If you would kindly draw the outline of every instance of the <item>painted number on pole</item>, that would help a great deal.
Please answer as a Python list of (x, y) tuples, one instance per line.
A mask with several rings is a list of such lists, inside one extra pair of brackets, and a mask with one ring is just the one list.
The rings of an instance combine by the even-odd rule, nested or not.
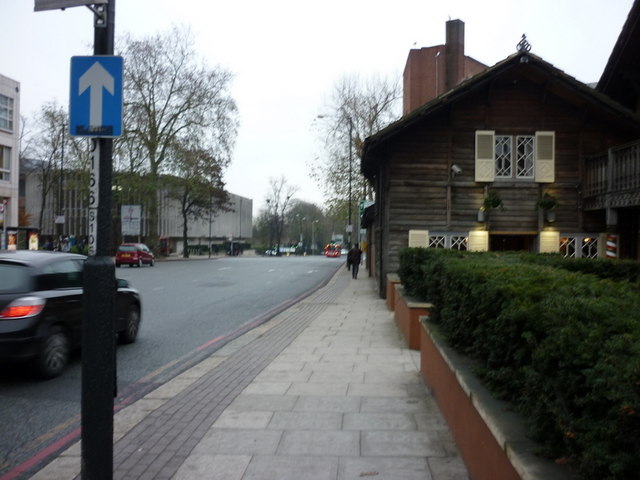
[(88, 241), (89, 255), (95, 255), (97, 248), (98, 207), (99, 201), (99, 190), (98, 192), (99, 183), (100, 148), (98, 140), (92, 139), (91, 142), (90, 167), (89, 204), (89, 236)]

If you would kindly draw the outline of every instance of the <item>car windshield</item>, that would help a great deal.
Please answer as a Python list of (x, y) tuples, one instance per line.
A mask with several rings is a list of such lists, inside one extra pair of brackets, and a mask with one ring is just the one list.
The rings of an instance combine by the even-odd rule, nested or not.
[(0, 263), (0, 294), (5, 293), (11, 293), (26, 292), (30, 291), (31, 279), (28, 268), (22, 265), (11, 264), (7, 263)]
[(125, 252), (132, 252), (136, 251), (136, 250), (135, 246), (131, 245), (121, 245), (120, 247), (119, 245), (118, 251)]

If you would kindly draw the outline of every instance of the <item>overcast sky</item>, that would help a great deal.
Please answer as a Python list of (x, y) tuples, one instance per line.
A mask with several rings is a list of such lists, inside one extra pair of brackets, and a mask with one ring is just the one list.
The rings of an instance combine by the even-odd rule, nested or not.
[[(322, 155), (322, 145), (314, 129), (314, 119), (325, 111), (334, 84), (345, 75), (357, 74), (362, 78), (377, 76), (400, 79), (409, 50), (445, 43), (445, 21), (458, 18), (465, 22), (465, 54), (491, 66), (514, 52), (522, 34), (526, 33), (532, 52), (584, 83), (598, 81), (634, 0), (386, 0), (325, 0), (321, 3), (297, 0), (152, 0), (116, 0), (116, 36), (128, 31), (135, 36), (168, 31), (172, 25), (189, 25), (195, 37), (198, 54), (211, 66), (220, 65), (234, 74), (232, 93), (238, 105), (241, 124), (232, 163), (225, 176), (229, 191), (253, 199), (255, 217), (269, 192), (269, 178), (284, 175), (290, 184), (300, 187), (297, 198), (322, 205), (323, 194), (310, 178), (308, 164)], [(30, 119), (45, 102), (54, 101), (68, 106), (70, 57), (92, 54), (93, 14), (85, 7), (33, 13), (34, 0), (0, 0), (0, 73), (21, 83), (21, 114)]]

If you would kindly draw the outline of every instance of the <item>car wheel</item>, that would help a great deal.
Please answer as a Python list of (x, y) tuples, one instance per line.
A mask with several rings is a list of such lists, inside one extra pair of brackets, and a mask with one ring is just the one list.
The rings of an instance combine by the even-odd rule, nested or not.
[(151, 267), (153, 267), (155, 263), (155, 260), (153, 259), (151, 259), (150, 264)]
[(128, 313), (125, 328), (124, 330), (120, 332), (119, 337), (121, 342), (127, 344), (133, 343), (136, 341), (139, 329), (140, 319), (140, 314), (139, 310), (135, 305), (131, 305)]
[(36, 368), (41, 377), (46, 378), (53, 378), (59, 376), (63, 371), (69, 361), (70, 347), (68, 338), (60, 327), (53, 327), (48, 337), (44, 339), (41, 349), (36, 359)]
[(121, 264), (116, 263), (116, 265), (115, 263), (116, 268), (120, 268)]
[(142, 261), (140, 258), (137, 263), (137, 267), (139, 268), (142, 267)]

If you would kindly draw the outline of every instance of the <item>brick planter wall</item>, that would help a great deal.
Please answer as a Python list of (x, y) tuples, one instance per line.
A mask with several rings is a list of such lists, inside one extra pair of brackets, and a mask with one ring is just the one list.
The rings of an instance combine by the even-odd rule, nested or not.
[(401, 284), (395, 284), (395, 303), (394, 318), (405, 339), (408, 348), (416, 350), (420, 350), (420, 340), (422, 327), (420, 321), (420, 316), (429, 315), (432, 305), (431, 303), (416, 301), (409, 297), (405, 297), (404, 290)]
[(421, 320), (421, 375), (426, 385), (432, 392), (449, 426), (472, 479), (477, 480), (567, 480), (574, 477), (569, 469), (555, 464), (551, 461), (537, 457), (531, 453), (536, 444), (526, 437), (523, 418), (511, 411), (507, 403), (495, 400), (474, 375), (471, 362), (459, 355), (438, 338), (436, 327), (429, 324), (423, 316)]
[(386, 280), (387, 280), (386, 285), (386, 300), (387, 306), (390, 311), (395, 311), (395, 292), (396, 294), (395, 286), (400, 283), (400, 279), (397, 273), (388, 273)]

